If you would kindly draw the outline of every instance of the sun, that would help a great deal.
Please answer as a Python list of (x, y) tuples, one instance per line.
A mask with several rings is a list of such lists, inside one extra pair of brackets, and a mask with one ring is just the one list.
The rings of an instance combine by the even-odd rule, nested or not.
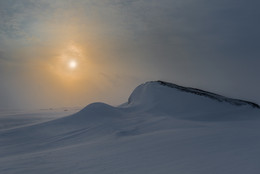
[(77, 66), (77, 62), (74, 60), (70, 60), (68, 63), (69, 68), (71, 69), (75, 69)]

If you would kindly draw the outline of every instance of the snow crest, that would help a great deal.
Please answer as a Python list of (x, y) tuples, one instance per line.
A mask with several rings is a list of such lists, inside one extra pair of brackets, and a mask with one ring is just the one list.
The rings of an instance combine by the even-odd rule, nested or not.
[(156, 105), (160, 104), (164, 108), (166, 106), (177, 109), (192, 109), (196, 108), (202, 110), (209, 108), (217, 108), (222, 107), (226, 108), (228, 107), (239, 106), (260, 109), (259, 105), (255, 103), (247, 101), (225, 97), (214, 93), (194, 88), (180, 86), (175, 84), (162, 81), (150, 81), (152, 82), (147, 82), (139, 86), (135, 89), (131, 95), (128, 100), (128, 105), (133, 106), (142, 105), (142, 107), (152, 105)]

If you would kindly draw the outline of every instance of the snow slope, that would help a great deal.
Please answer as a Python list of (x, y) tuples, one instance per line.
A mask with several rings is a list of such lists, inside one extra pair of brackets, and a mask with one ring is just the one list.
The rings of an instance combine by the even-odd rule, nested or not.
[[(157, 173), (188, 173), (206, 174), (211, 173), (250, 173), (255, 174), (260, 172), (260, 167), (258, 163), (260, 159), (260, 126), (260, 110), (257, 104), (246, 101), (232, 99), (198, 89), (188, 88), (165, 82), (159, 81), (155, 82), (148, 82), (137, 87), (130, 96), (128, 102), (117, 107), (113, 107), (103, 103), (93, 103), (73, 115), (53, 118), (53, 119), (0, 130), (0, 173), (30, 173), (85, 173)], [(20, 121), (13, 119), (13, 123)]]

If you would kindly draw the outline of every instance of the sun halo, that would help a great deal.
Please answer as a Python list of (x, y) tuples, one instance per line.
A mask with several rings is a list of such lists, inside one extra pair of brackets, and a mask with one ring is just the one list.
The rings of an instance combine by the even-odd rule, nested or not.
[(74, 60), (70, 60), (68, 63), (69, 68), (71, 69), (75, 69), (77, 66), (78, 65), (76, 61)]

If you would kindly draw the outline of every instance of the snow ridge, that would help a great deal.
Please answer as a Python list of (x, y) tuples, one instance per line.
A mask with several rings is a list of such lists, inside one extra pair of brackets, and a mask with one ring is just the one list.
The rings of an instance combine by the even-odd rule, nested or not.
[(256, 108), (260, 109), (260, 107), (258, 104), (248, 101), (238, 99), (234, 99), (226, 97), (210, 92), (195, 88), (187, 87), (180, 86), (175, 84), (158, 80), (160, 81), (156, 81), (148, 82), (149, 83), (158, 83), (161, 85), (166, 86), (172, 88), (178, 89), (178, 90), (194, 94), (201, 96), (207, 97), (220, 102), (225, 102), (229, 103), (233, 105), (239, 106), (248, 105), (254, 108)]

